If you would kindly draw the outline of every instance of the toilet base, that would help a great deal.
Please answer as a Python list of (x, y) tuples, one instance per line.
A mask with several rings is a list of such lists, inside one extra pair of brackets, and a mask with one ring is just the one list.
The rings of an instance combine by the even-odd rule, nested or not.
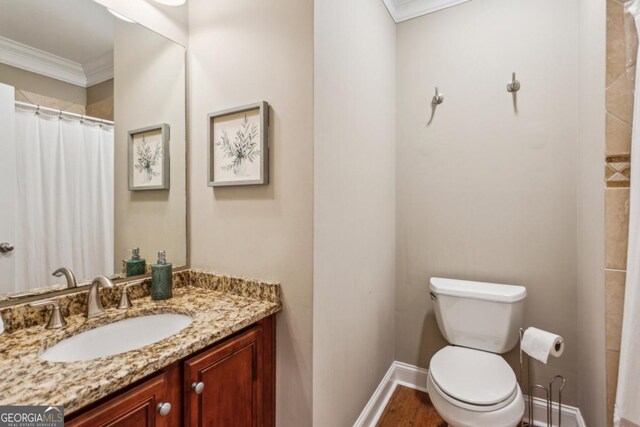
[(475, 411), (455, 405), (442, 396), (442, 392), (435, 384), (429, 374), (427, 382), (427, 387), (430, 399), (433, 405), (442, 418), (448, 423), (450, 427), (514, 427), (518, 426), (524, 415), (525, 407), (523, 396), (519, 387), (517, 387), (515, 399), (506, 406), (497, 410), (487, 412)]

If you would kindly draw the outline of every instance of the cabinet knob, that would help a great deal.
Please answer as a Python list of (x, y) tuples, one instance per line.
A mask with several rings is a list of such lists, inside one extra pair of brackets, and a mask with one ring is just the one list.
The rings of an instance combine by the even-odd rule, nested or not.
[(159, 403), (157, 407), (157, 411), (160, 416), (165, 416), (169, 414), (171, 410), (171, 404), (167, 402), (161, 402), (163, 403)]
[(204, 383), (202, 382), (194, 382), (193, 384), (192, 382), (191, 388), (196, 394), (200, 394), (203, 392), (204, 388)]

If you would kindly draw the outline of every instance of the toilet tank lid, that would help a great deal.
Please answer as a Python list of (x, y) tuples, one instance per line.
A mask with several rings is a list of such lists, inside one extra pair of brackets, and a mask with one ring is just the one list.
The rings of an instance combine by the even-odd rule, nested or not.
[(444, 295), (491, 301), (498, 302), (512, 303), (522, 300), (526, 297), (526, 287), (520, 286), (471, 281), (433, 277), (430, 280), (430, 290), (437, 295)]

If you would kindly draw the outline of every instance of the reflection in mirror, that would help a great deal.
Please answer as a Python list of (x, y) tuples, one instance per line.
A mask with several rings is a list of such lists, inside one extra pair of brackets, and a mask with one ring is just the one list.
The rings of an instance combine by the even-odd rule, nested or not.
[[(168, 260), (177, 267), (186, 265), (185, 52), (183, 47), (150, 30), (131, 21), (117, 18), (101, 5), (88, 0), (0, 0), (0, 168), (3, 172), (0, 182), (0, 296), (29, 294), (38, 289), (44, 292), (82, 283), (99, 275), (115, 276), (145, 274), (160, 250), (166, 251)], [(134, 145), (130, 133), (142, 129), (157, 129), (137, 136)], [(141, 185), (129, 188), (130, 174)]]

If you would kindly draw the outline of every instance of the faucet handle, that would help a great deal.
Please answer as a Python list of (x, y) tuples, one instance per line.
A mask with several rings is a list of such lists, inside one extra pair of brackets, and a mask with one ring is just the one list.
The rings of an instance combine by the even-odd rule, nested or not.
[(45, 329), (56, 329), (63, 328), (67, 323), (63, 316), (61, 312), (59, 302), (52, 300), (42, 300), (29, 304), (30, 307), (52, 306), (52, 311)]
[(123, 309), (128, 309), (132, 307), (132, 304), (128, 294), (128, 289), (136, 283), (130, 283), (123, 286), (121, 296), (120, 302), (118, 306), (118, 309), (125, 310)]

